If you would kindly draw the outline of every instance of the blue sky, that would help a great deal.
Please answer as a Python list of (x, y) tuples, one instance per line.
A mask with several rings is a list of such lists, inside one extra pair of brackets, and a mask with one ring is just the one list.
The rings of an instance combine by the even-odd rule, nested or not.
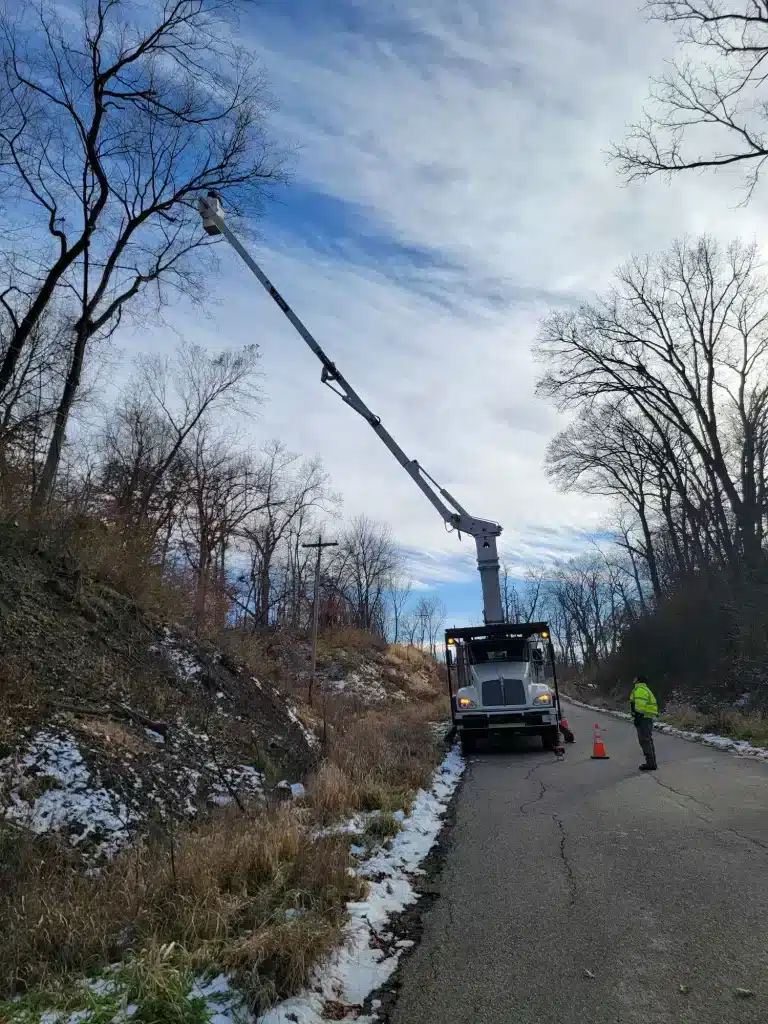
[[(256, 254), (267, 273), (410, 456), (415, 457), (474, 514), (503, 523), (502, 553), (516, 571), (582, 552), (609, 512), (603, 499), (556, 493), (541, 470), (546, 444), (563, 421), (533, 394), (537, 373), (530, 350), (539, 320), (550, 307), (572, 304), (606, 286), (614, 268), (631, 254), (659, 249), (681, 234), (705, 230), (724, 236), (765, 234), (765, 204), (739, 210), (727, 180), (699, 177), (622, 187), (604, 151), (640, 111), (650, 75), (661, 72), (674, 47), (669, 28), (647, 24), (632, 0), (359, 0), (269, 0), (247, 7), (237, 36), (259, 56), (277, 103), (271, 130), (280, 144), (295, 148), (293, 180), (257, 227)], [(441, 593), (454, 623), (476, 616), (480, 602), (471, 542), (447, 535), (435, 512), (364, 423), (320, 385), (318, 365), (234, 255), (223, 250), (208, 321), (179, 310), (168, 316), (174, 327), (208, 347), (257, 341), (261, 347), (268, 400), (254, 424), (243, 427), (255, 443), (279, 436), (294, 450), (322, 456), (350, 516), (361, 513), (387, 522), (407, 550), (418, 584)]]

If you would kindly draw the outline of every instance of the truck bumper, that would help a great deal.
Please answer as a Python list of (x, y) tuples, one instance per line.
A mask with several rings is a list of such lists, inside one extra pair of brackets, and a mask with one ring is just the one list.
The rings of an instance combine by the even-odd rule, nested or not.
[(488, 735), (497, 731), (507, 733), (515, 733), (535, 732), (547, 727), (556, 726), (558, 722), (556, 711), (525, 711), (515, 712), (507, 711), (495, 713), (474, 713), (456, 714), (455, 723), (459, 731), (479, 736)]

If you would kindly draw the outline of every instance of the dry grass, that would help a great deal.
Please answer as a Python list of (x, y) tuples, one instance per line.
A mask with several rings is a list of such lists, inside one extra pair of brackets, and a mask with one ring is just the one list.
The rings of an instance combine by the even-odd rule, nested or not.
[(140, 956), (161, 945), (176, 943), (193, 969), (227, 968), (240, 972), (249, 993), (257, 1001), (286, 994), (307, 981), (311, 968), (336, 939), (344, 919), (346, 902), (361, 895), (361, 883), (349, 874), (348, 843), (340, 837), (312, 839), (308, 825), (292, 807), (255, 817), (222, 815), (199, 828), (177, 835), (171, 849), (170, 836), (124, 853), (95, 878), (75, 870), (74, 859), (64, 847), (5, 826), (0, 831), (0, 889), (11, 896), (0, 903), (0, 982), (5, 996), (37, 984), (55, 988), (66, 974), (90, 974), (127, 955)]
[(319, 654), (329, 654), (336, 657), (340, 651), (351, 652), (359, 654), (366, 654), (373, 650), (384, 652), (387, 648), (387, 643), (377, 634), (353, 627), (342, 627), (325, 630), (319, 638), (318, 648)]
[(410, 645), (400, 644), (391, 644), (386, 651), (387, 660), (401, 667), (405, 667), (410, 671), (422, 669), (432, 673), (436, 673), (437, 665), (429, 653), (421, 648)]
[(276, 654), (273, 636), (254, 633), (244, 629), (228, 630), (217, 638), (219, 645), (247, 667), (248, 672), (260, 679), (268, 679), (275, 682), (282, 682), (279, 659)]
[[(124, 852), (95, 876), (83, 873), (81, 860), (61, 841), (31, 835), (0, 821), (0, 999), (26, 991), (28, 1000), (69, 999), (76, 980), (119, 962), (141, 1024), (163, 1021), (196, 1024), (204, 1018), (185, 999), (196, 971), (233, 971), (257, 1008), (306, 985), (313, 967), (340, 938), (348, 901), (362, 896), (361, 882), (349, 874), (349, 841), (342, 837), (312, 838), (316, 826), (359, 811), (381, 811), (369, 827), (371, 840), (389, 839), (398, 829), (391, 811), (408, 808), (416, 790), (426, 785), (441, 756), (427, 723), (445, 716), (445, 701), (435, 664), (418, 649), (386, 649), (379, 639), (347, 629), (322, 638), (329, 659), (341, 648), (352, 663), (370, 656), (400, 677), (398, 683), (413, 701), (371, 711), (330, 700), (324, 765), (308, 785), (308, 801), (252, 816), (224, 812), (173, 834), (160, 822), (152, 839)], [(189, 601), (148, 566), (142, 537), (122, 537), (96, 523), (70, 521), (19, 542), (4, 545), (6, 556), (34, 564), (39, 577), (54, 577), (68, 593), (50, 595), (50, 614), (85, 617), (94, 637), (118, 632), (122, 618), (141, 619), (146, 608), (164, 620), (175, 620)], [(56, 706), (56, 692), (39, 694), (39, 665), (17, 668), (0, 664), (0, 755), (16, 741), (27, 703), (35, 722)], [(301, 648), (289, 638), (244, 638), (235, 651), (257, 675), (285, 684), (293, 663), (282, 658), (284, 646)], [(175, 691), (153, 675), (136, 676), (131, 667), (130, 691), (145, 712), (161, 718)], [(143, 741), (118, 722), (81, 716), (77, 727), (109, 745), (130, 751)], [(38, 645), (70, 653), (71, 639), (52, 639), (48, 618), (40, 616)], [(114, 682), (119, 671), (109, 650), (99, 672)], [(13, 709), (13, 729), (4, 727), (5, 710)], [(83, 634), (83, 652), (90, 651), (90, 632)], [(106, 1003), (104, 1021), (113, 1019)], [(0, 1021), (9, 1008), (0, 1004)]]
[(342, 707), (337, 706), (332, 717), (326, 760), (309, 786), (310, 803), (323, 823), (356, 811), (408, 809), (415, 791), (427, 784), (441, 756), (427, 725), (440, 715), (434, 703), (414, 706), (407, 705), (381, 710), (371, 710), (357, 717), (346, 716)]
[(759, 747), (768, 747), (768, 715), (759, 711), (745, 712), (734, 709), (719, 709), (706, 714), (689, 705), (669, 705), (663, 716), (664, 721), (678, 728), (691, 731), (714, 734), (734, 739), (747, 740)]
[(439, 715), (442, 706), (433, 701), (352, 715), (342, 701), (331, 708), (325, 763), (309, 784), (305, 805), (290, 804), (254, 817), (228, 812), (174, 835), (160, 831), (155, 839), (123, 853), (94, 878), (83, 874), (66, 846), (0, 825), (0, 890), (12, 896), (0, 904), (0, 996), (17, 992), (60, 993), (78, 976), (102, 971), (114, 961), (125, 964), (131, 986), (147, 1004), (147, 1020), (177, 1020), (194, 1024), (198, 1019), (180, 996), (197, 970), (231, 971), (254, 1006), (262, 1008), (308, 984), (313, 967), (341, 937), (348, 901), (362, 896), (362, 884), (349, 873), (348, 839), (341, 836), (312, 837), (318, 823), (328, 823), (357, 811), (381, 811), (370, 821), (370, 841), (388, 840), (400, 828), (390, 812), (409, 807), (415, 791), (427, 784), (441, 756), (427, 725)]
[(629, 689), (622, 695), (610, 695), (590, 686), (579, 680), (573, 680), (566, 683), (560, 683), (559, 687), (561, 694), (594, 706), (607, 709), (629, 711), (628, 699)]
[(65, 512), (53, 506), (45, 519), (30, 522), (21, 517), (18, 522), (0, 521), (0, 536), (6, 556), (14, 551), (22, 558), (43, 558), (71, 587), (71, 596), (85, 607), (91, 609), (95, 617), (121, 610), (133, 615), (153, 615), (165, 621), (179, 620), (187, 613), (191, 601), (189, 587), (182, 578), (175, 579), (152, 560), (152, 538), (142, 530), (125, 528), (80, 514)]
[(100, 718), (89, 716), (75, 716), (68, 714), (62, 714), (61, 719), (64, 724), (76, 725), (79, 730), (110, 746), (114, 749), (139, 754), (149, 748), (149, 743), (138, 734), (119, 722), (108, 718)]
[(384, 661), (384, 674), (392, 679), (409, 699), (415, 701), (432, 701), (446, 696), (447, 690), (436, 662), (428, 653), (418, 648), (402, 645), (393, 645), (387, 650)]

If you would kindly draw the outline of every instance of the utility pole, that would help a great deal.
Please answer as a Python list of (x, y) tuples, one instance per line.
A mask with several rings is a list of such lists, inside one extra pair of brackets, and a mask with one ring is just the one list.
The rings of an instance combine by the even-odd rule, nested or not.
[(315, 573), (313, 608), (312, 643), (311, 670), (308, 692), (308, 703), (312, 706), (314, 684), (316, 672), (317, 638), (319, 610), (320, 575), (322, 550), (326, 547), (338, 546), (337, 542), (323, 541), (320, 533), (317, 542), (301, 544), (303, 548), (311, 548), (317, 550)]

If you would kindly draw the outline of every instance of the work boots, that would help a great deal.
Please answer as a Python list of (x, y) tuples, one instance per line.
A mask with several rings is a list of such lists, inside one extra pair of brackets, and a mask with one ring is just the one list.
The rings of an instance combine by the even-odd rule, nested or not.
[(646, 764), (639, 765), (639, 771), (650, 771), (657, 770), (657, 764)]

